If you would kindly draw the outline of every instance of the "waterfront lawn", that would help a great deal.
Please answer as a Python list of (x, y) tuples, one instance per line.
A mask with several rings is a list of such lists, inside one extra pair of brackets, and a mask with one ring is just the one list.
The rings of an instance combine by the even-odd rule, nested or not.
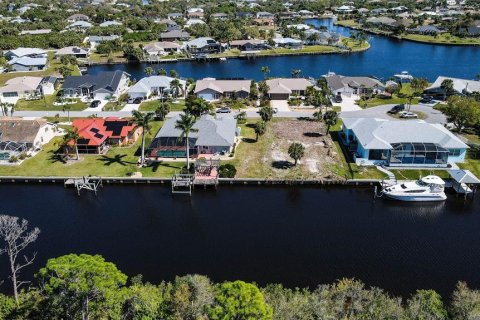
[[(56, 96), (56, 92), (52, 95), (45, 95), (44, 99), (32, 100), (27, 100), (21, 99), (16, 102), (15, 110), (20, 111), (41, 111), (45, 110), (52, 111), (63, 111), (64, 106), (60, 105), (54, 105), (55, 100)], [(71, 107), (70, 111), (79, 111), (83, 110), (88, 107), (85, 103), (78, 100), (78, 102), (67, 105)]]
[[(388, 104), (408, 104), (408, 96), (413, 94), (413, 90), (411, 89), (410, 84), (403, 84), (403, 85), (398, 95), (394, 93), (390, 98), (382, 98), (376, 97), (366, 100), (359, 100), (358, 105), (363, 108), (368, 108)], [(420, 98), (416, 97), (412, 99), (412, 104), (418, 104)]]
[(390, 170), (395, 176), (398, 180), (417, 180), (421, 177), (424, 177), (428, 175), (436, 175), (443, 179), (447, 179), (450, 178), (450, 177), (447, 170), (435, 170), (421, 169), (423, 170), (415, 169), (404, 169), (406, 170), (400, 169), (402, 170)]
[(90, 54), (89, 58), (89, 62), (92, 63), (96, 64), (115, 63), (127, 63), (128, 61), (124, 56), (123, 52), (121, 51), (117, 51), (119, 52), (113, 52), (109, 54), (101, 54), (94, 52)]
[(416, 34), (405, 34), (401, 36), (402, 39), (406, 39), (414, 41), (430, 43), (437, 44), (444, 44), (467, 45), (480, 45), (480, 38), (466, 37), (460, 37), (452, 35), (449, 33), (444, 33), (437, 36), (424, 35)]
[(460, 168), (469, 170), (475, 175), (480, 178), (480, 148), (476, 147), (472, 147), (467, 151), (467, 155), (464, 163), (459, 163), (458, 165)]
[(347, 27), (359, 28), (362, 25), (356, 22), (352, 19), (353, 20), (340, 20), (335, 22), (335, 25)]
[[(174, 173), (178, 173), (182, 166), (184, 166), (184, 162), (167, 162), (158, 164), (144, 168), (137, 168), (136, 163), (140, 154), (141, 143), (141, 139), (131, 146), (125, 147), (113, 147), (108, 151), (106, 155), (80, 155), (81, 161), (72, 161), (66, 164), (62, 162), (60, 158), (56, 153), (59, 149), (58, 143), (61, 141), (62, 137), (57, 137), (49, 143), (35, 157), (25, 160), (20, 166), (0, 166), (0, 176), (73, 176), (78, 177), (92, 175), (106, 177), (126, 177), (130, 174), (136, 171), (140, 171), (144, 177), (171, 177)], [(154, 121), (150, 132), (146, 137), (146, 148), (164, 122)]]
[[(154, 112), (158, 106), (159, 104), (159, 100), (155, 99), (155, 100), (146, 101), (141, 103), (139, 107), (139, 111), (147, 111)], [(169, 103), (170, 111), (183, 111), (185, 107), (185, 101), (186, 100), (182, 99), (177, 101), (179, 102), (177, 103)]]

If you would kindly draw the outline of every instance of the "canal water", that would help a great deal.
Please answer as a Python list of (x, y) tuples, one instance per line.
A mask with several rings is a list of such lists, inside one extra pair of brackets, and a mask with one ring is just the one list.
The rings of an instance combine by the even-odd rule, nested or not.
[[(37, 242), (30, 249), (39, 252), (34, 264), (25, 269), (23, 277), (30, 278), (49, 258), (71, 253), (101, 254), (129, 276), (143, 274), (145, 279), (154, 283), (191, 273), (204, 274), (216, 281), (242, 279), (260, 284), (281, 283), (290, 287), (311, 287), (345, 277), (354, 277), (368, 284), (381, 287), (394, 294), (407, 296), (419, 288), (433, 288), (445, 296), (450, 294), (458, 280), (466, 280), (471, 287), (480, 288), (480, 254), (480, 196), (465, 205), (463, 200), (451, 195), (445, 203), (423, 204), (401, 203), (381, 199), (374, 202), (372, 188), (221, 186), (217, 191), (196, 189), (192, 197), (172, 196), (168, 187), (139, 185), (133, 186), (106, 185), (96, 196), (84, 192), (79, 198), (74, 191), (58, 185), (11, 185), (1, 184), (0, 189), (0, 213), (27, 218), (32, 226), (38, 226), (42, 232)], [(7, 280), (8, 269), (6, 256), (0, 256), (0, 278)], [(0, 289), (4, 291), (10, 289), (7, 282)]]
[[(172, 69), (178, 71), (181, 77), (198, 79), (206, 77), (225, 78), (246, 78), (259, 80), (264, 78), (260, 70), (262, 66), (268, 66), (271, 71), (270, 76), (290, 76), (292, 69), (302, 69), (302, 75), (317, 78), (329, 72), (346, 75), (369, 75), (377, 77), (385, 81), (395, 74), (405, 70), (417, 77), (425, 77), (433, 82), (438, 75), (472, 79), (480, 72), (480, 47), (470, 47), (431, 45), (393, 39), (381, 36), (369, 35), (370, 49), (363, 53), (272, 57), (258, 58), (254, 60), (230, 59), (226, 61), (221, 61), (205, 63), (189, 62), (158, 64), (151, 65), (155, 69), (163, 68), (168, 71)], [(146, 64), (125, 64), (121, 65), (107, 65), (93, 66), (89, 68), (89, 73), (94, 74), (108, 70), (124, 70), (137, 80), (145, 77), (144, 71)], [(346, 36), (350, 35), (350, 29), (342, 27), (334, 26), (332, 19), (311, 19), (306, 22), (318, 26), (325, 26), (329, 29)]]

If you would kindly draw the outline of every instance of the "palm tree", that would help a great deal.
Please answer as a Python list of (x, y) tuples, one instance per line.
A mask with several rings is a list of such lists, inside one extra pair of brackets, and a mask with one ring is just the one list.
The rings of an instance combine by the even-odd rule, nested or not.
[(163, 121), (168, 113), (170, 112), (170, 109), (167, 103), (161, 102), (157, 108), (156, 107), (155, 113), (156, 117), (160, 120)]
[(316, 32), (311, 34), (310, 34), (307, 39), (309, 44), (316, 44), (317, 42), (320, 38), (319, 34)]
[(179, 92), (182, 92), (182, 95), (184, 95), (184, 91), (182, 86), (181, 85), (180, 81), (177, 79), (173, 79), (170, 83), (170, 87), (171, 91), (175, 94), (173, 95), (175, 98), (177, 97)]
[(71, 105), (67, 104), (66, 103), (63, 107), (63, 112), (67, 112), (68, 122), (70, 122), (70, 115)]
[(137, 126), (142, 128), (142, 137), (141, 156), (141, 160), (140, 165), (143, 166), (145, 162), (145, 132), (149, 132), (151, 128), (151, 124), (150, 123), (154, 117), (154, 113), (152, 112), (147, 113), (143, 113), (137, 110), (132, 110), (133, 121)]
[(172, 69), (169, 73), (170, 77), (177, 78), (178, 78), (178, 73), (177, 71)]
[(325, 123), (327, 126), (327, 133), (328, 135), (331, 126), (336, 124), (338, 120), (338, 115), (336, 111), (330, 110), (325, 113), (324, 118)]
[(183, 113), (181, 114), (180, 115), (180, 119), (176, 120), (175, 128), (182, 131), (181, 132), (180, 139), (185, 139), (186, 141), (186, 164), (187, 172), (189, 172), (189, 156), (190, 158), (189, 151), (189, 136), (191, 132), (196, 132), (199, 130), (194, 128), (193, 127), (196, 121), (196, 118), (192, 115), (188, 113)]
[(144, 71), (147, 76), (151, 76), (152, 75), (154, 71), (152, 67), (146, 67), (144, 70)]
[(449, 96), (452, 92), (454, 87), (453, 84), (453, 80), (449, 79), (444, 79), (441, 84), (441, 88), (443, 89), (444, 93), (444, 100), (446, 100), (448, 94)]
[(289, 146), (288, 153), (290, 156), (290, 157), (294, 159), (294, 165), (296, 166), (299, 159), (300, 159), (303, 157), (305, 152), (305, 147), (300, 143), (295, 143), (297, 142), (293, 143)]
[(410, 86), (413, 90), (415, 94), (419, 94), (423, 92), (428, 86), (428, 80), (424, 78), (413, 78), (410, 82)]
[(256, 141), (258, 141), (259, 136), (263, 135), (266, 131), (266, 122), (262, 120), (255, 123), (254, 132), (255, 130), (256, 137)]
[(68, 154), (68, 148), (71, 144), (73, 141), (73, 146), (75, 147), (76, 155), (76, 160), (79, 160), (79, 155), (77, 142), (80, 137), (76, 128), (72, 129), (67, 129), (66, 133), (63, 137), (63, 143), (65, 150), (67, 156)]
[(9, 108), (10, 108), (14, 105), (13, 104), (6, 102), (0, 102), (0, 106), (1, 110), (3, 116), (8, 116), (8, 112)]
[(157, 75), (162, 75), (162, 76), (167, 74), (166, 70), (162, 68), (161, 68), (157, 70)]
[(291, 72), (292, 77), (295, 78), (299, 78), (301, 73), (301, 70), (299, 69), (293, 69)]
[(262, 68), (261, 66), (261, 71), (264, 75), (265, 80), (270, 72), (270, 70), (268, 66), (263, 66)]
[(260, 116), (264, 122), (266, 122), (270, 121), (273, 117), (273, 108), (268, 105), (262, 107), (259, 112)]

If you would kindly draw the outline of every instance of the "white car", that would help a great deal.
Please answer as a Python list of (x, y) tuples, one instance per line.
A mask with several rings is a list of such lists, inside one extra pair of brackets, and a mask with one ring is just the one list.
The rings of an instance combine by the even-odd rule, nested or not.
[(399, 117), (402, 118), (406, 119), (413, 118), (418, 118), (418, 115), (417, 114), (412, 112), (402, 111), (403, 112), (399, 112)]

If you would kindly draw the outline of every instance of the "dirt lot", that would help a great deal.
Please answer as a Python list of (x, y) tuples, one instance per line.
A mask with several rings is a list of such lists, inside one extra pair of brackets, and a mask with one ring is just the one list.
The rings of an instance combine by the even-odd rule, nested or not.
[[(332, 168), (341, 161), (331, 137), (326, 135), (326, 129), (323, 123), (307, 120), (282, 120), (272, 122), (268, 124), (267, 133), (261, 137), (259, 142), (255, 142), (251, 144), (242, 156), (242, 161), (239, 162), (239, 176), (260, 176), (268, 178), (284, 179), (298, 179), (302, 178), (306, 179), (335, 178)], [(305, 155), (294, 167), (294, 161), (288, 154), (288, 147), (295, 142), (301, 143), (305, 148)]]

